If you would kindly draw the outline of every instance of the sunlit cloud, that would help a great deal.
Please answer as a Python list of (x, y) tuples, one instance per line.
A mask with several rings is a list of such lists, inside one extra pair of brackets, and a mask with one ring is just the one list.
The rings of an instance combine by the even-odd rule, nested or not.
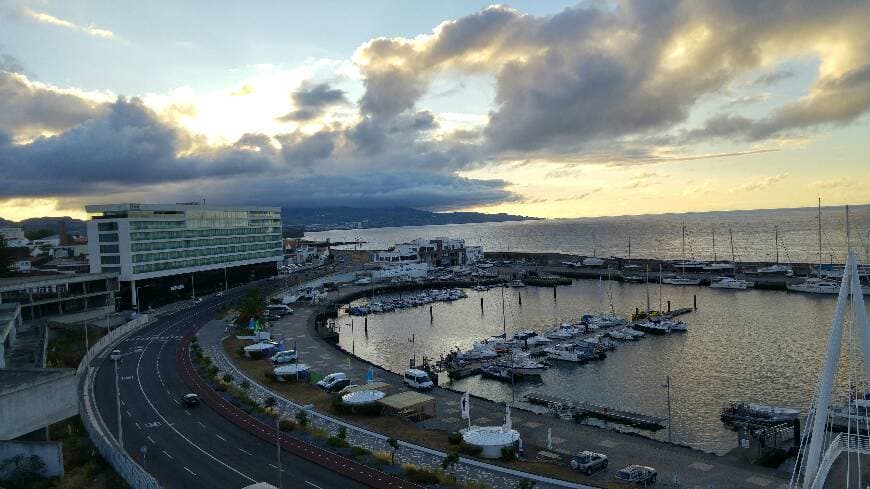
[(59, 18), (45, 12), (36, 11), (26, 7), (20, 7), (19, 14), (34, 21), (46, 24), (57, 26), (84, 33), (91, 36), (104, 39), (117, 39), (115, 33), (110, 30), (96, 27), (92, 25), (86, 26), (79, 25), (67, 20)]

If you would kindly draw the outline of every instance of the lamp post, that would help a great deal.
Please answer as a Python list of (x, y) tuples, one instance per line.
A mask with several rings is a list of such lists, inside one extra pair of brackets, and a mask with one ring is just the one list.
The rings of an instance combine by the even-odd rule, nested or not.
[(276, 449), (277, 459), (279, 483), (279, 489), (283, 489), (283, 479), (281, 457), (281, 435), (280, 426), (281, 412), (280, 407), (276, 407), (277, 412), (276, 421)]
[(667, 388), (667, 394), (668, 424), (668, 443), (672, 443), (672, 426), (671, 403), (671, 388), (670, 377), (669, 374), (666, 378), (666, 383), (661, 386)]
[(120, 401), (121, 399), (119, 387), (118, 362), (120, 361), (120, 357), (114, 361), (115, 386), (116, 392), (117, 427), (118, 433), (118, 438), (119, 446), (123, 447), (123, 435), (122, 428), (121, 409), (121, 405)]

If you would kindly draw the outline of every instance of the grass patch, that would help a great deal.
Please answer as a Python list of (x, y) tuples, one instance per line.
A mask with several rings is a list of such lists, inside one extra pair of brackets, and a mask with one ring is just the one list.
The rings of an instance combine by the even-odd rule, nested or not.
[[(47, 353), (47, 367), (52, 368), (77, 368), (81, 360), (85, 354), (85, 332), (81, 330), (73, 331), (52, 328), (50, 332), (54, 338), (49, 341)], [(91, 346), (105, 336), (106, 331), (101, 328), (91, 327), (87, 327), (88, 346)]]

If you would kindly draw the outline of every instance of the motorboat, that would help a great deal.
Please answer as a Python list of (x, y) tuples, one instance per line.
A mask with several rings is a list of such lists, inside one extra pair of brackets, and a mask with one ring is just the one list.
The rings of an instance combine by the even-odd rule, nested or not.
[(535, 335), (524, 340), (529, 347), (549, 344), (553, 341), (551, 339), (541, 335)]
[(655, 321), (645, 320), (634, 325), (633, 327), (639, 330), (650, 334), (661, 335), (668, 334), (671, 332), (670, 323), (666, 321)]
[(758, 403), (732, 403), (722, 408), (720, 415), (720, 419), (724, 422), (731, 423), (740, 422), (767, 425), (775, 425), (792, 421), (800, 416), (800, 411), (792, 408), (772, 406)]
[(588, 357), (572, 344), (558, 344), (544, 349), (547, 354), (547, 358), (551, 360), (575, 363), (585, 363), (588, 361)]
[(754, 282), (738, 279), (731, 277), (718, 277), (712, 281), (710, 285), (711, 288), (724, 289), (745, 290), (754, 286)]
[(541, 375), (547, 368), (546, 364), (532, 360), (527, 352), (518, 352), (512, 355), (510, 359), (504, 359), (494, 362), (493, 365), (497, 367), (506, 368), (510, 369), (516, 376), (530, 376)]
[(840, 283), (834, 281), (823, 279), (810, 277), (805, 279), (804, 282), (787, 284), (787, 289), (791, 291), (818, 294), (838, 294), (840, 290)]
[(706, 262), (694, 260), (687, 260), (679, 262), (673, 263), (673, 266), (677, 268), (684, 269), (697, 270), (701, 270), (708, 265)]
[(563, 340), (570, 339), (581, 334), (585, 333), (585, 329), (580, 328), (570, 323), (563, 323), (550, 332), (546, 334), (547, 337), (552, 339)]
[(764, 275), (783, 274), (789, 277), (793, 277), (793, 270), (791, 266), (779, 263), (771, 265), (757, 268), (756, 273), (760, 275)]
[(667, 322), (671, 332), (687, 332), (688, 330), (687, 325), (683, 321), (677, 320), (675, 321), (671, 320), (667, 320)]
[(508, 286), (514, 288), (525, 287), (525, 284), (520, 280), (513, 280), (509, 282), (508, 281)]
[(734, 263), (728, 262), (715, 262), (704, 265), (702, 269), (705, 271), (714, 272), (725, 272), (734, 270), (735, 266)]
[(617, 340), (624, 341), (630, 341), (635, 340), (635, 337), (627, 334), (620, 330), (614, 330), (607, 333), (609, 337)]
[(470, 361), (492, 359), (497, 357), (498, 355), (493, 346), (486, 342), (475, 342), (470, 349), (459, 353), (457, 356), (460, 360)]
[(698, 278), (692, 278), (684, 276), (669, 276), (662, 278), (660, 282), (664, 284), (677, 285), (699, 285), (702, 279)]
[(635, 339), (638, 339), (643, 337), (647, 335), (644, 332), (636, 330), (629, 326), (629, 327), (622, 328), (620, 331), (624, 334), (630, 336), (631, 336)]

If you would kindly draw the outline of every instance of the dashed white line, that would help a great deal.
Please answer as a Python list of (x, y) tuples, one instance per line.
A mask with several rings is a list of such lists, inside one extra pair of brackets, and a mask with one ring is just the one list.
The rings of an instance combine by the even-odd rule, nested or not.
[(311, 482), (306, 480), (305, 483), (309, 485), (318, 489), (322, 489), (321, 487)]
[(147, 436), (147, 438), (152, 444), (156, 444), (156, 442), (149, 436), (151, 435)]
[(215, 434), (215, 436), (225, 442), (228, 441), (225, 438), (218, 434)]
[(183, 468), (191, 474), (195, 476), (197, 474), (195, 473), (187, 467), (186, 466)]
[(137, 429), (141, 430), (141, 428), (139, 424), (137, 423), (139, 422), (134, 422), (134, 424), (137, 428)]
[(252, 453), (245, 450), (246, 449), (239, 448), (240, 451), (248, 455), (253, 456), (253, 454)]
[(275, 465), (270, 463), (268, 464), (271, 468), (275, 469), (279, 468)]
[(169, 453), (164, 450), (162, 451), (168, 458), (173, 459), (173, 458)]
[(198, 421), (196, 422), (203, 428), (205, 428), (205, 426), (202, 422)]

